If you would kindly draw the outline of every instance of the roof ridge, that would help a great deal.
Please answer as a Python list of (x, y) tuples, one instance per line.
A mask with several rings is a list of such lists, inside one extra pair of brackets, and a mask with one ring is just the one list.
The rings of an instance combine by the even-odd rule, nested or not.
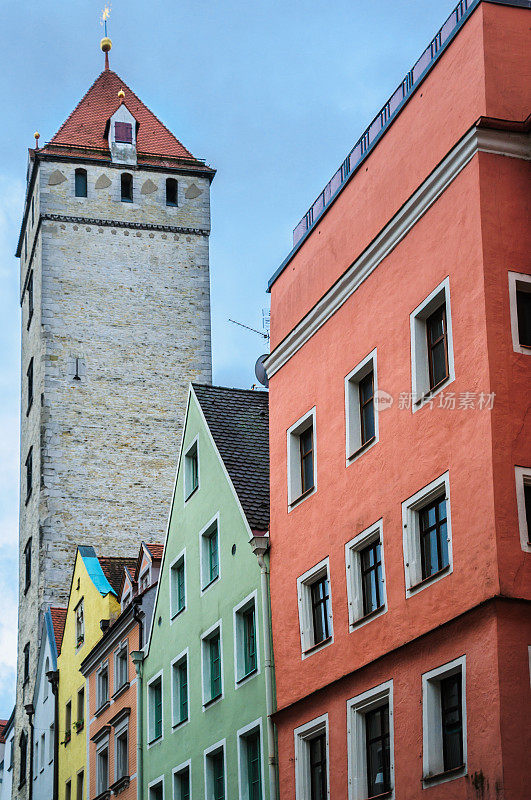
[(254, 395), (268, 395), (268, 391), (265, 389), (257, 389), (237, 387), (233, 387), (211, 384), (195, 382), (191, 382), (193, 387), (199, 387), (208, 389), (241, 392), (250, 393)]

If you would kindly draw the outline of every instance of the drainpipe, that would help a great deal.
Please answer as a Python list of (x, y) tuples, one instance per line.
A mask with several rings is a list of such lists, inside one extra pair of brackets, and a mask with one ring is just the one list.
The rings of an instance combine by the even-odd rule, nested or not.
[(46, 672), (46, 676), (51, 685), (52, 692), (54, 696), (54, 751), (53, 774), (53, 800), (58, 800), (58, 767), (59, 745), (59, 701), (58, 692), (59, 670)]
[(250, 541), (251, 549), (256, 556), (260, 567), (261, 577), (261, 597), (263, 621), (263, 631), (265, 666), (266, 709), (267, 717), (268, 761), (269, 778), (270, 800), (277, 800), (277, 787), (275, 733), (272, 717), (274, 710), (273, 672), (274, 668), (272, 656), (270, 611), (268, 569), (264, 556), (269, 547), (269, 535), (254, 535)]
[(33, 794), (33, 769), (34, 731), (34, 721), (33, 723), (34, 707), (31, 703), (24, 706), (24, 707), (28, 717), (30, 732), (30, 756), (29, 783), (28, 800), (32, 800)]
[[(130, 655), (134, 665), (137, 677), (137, 800), (143, 800), (143, 724), (142, 701), (142, 692), (143, 670), (144, 653), (141, 649), (136, 651), (131, 651)], [(140, 634), (141, 628), (138, 629)]]

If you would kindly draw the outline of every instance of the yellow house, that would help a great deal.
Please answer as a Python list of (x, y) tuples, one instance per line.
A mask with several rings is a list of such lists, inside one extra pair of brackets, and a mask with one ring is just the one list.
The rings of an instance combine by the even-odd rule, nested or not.
[(132, 559), (114, 558), (98, 558), (92, 546), (80, 546), (77, 551), (69, 597), (61, 654), (58, 658), (59, 684), (59, 735), (58, 790), (59, 800), (86, 800), (96, 792), (88, 790), (87, 749), (87, 728), (85, 722), (87, 703), (85, 680), (79, 668), (82, 661), (102, 635), (101, 620), (113, 621), (120, 614), (120, 607), (117, 597), (123, 566), (130, 563)]

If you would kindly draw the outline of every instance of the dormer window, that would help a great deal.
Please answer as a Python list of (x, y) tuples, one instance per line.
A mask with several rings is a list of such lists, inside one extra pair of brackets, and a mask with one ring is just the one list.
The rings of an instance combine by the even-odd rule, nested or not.
[(84, 169), (75, 169), (75, 197), (87, 197), (87, 171)]
[(129, 173), (121, 173), (121, 198), (122, 202), (133, 202), (133, 176)]
[(132, 144), (132, 124), (127, 122), (115, 122), (115, 142), (119, 143), (123, 143)]
[(169, 177), (166, 181), (166, 206), (178, 206), (178, 187), (177, 180)]

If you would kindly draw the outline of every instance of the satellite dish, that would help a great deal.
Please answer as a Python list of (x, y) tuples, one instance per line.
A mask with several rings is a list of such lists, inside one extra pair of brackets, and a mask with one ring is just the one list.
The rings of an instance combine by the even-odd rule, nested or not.
[(257, 379), (261, 384), (267, 388), (269, 383), (264, 363), (269, 354), (262, 354), (257, 360), (255, 366), (255, 374)]

